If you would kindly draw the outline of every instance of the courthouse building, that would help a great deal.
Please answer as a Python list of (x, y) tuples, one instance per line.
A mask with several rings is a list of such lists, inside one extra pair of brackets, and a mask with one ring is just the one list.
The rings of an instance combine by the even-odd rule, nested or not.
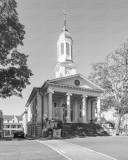
[(42, 131), (46, 118), (50, 120), (54, 119), (58, 119), (66, 122), (67, 123), (90, 123), (97, 118), (100, 119), (100, 97), (103, 91), (104, 90), (89, 80), (79, 73), (76, 73), (77, 66), (73, 63), (73, 41), (66, 27), (66, 19), (64, 25), (62, 32), (59, 37), (57, 44), (57, 58), (58, 60), (55, 69), (55, 79), (48, 80), (44, 82), (41, 87), (34, 87), (30, 95), (26, 104), (28, 111), (28, 134), (32, 136), (42, 136)]

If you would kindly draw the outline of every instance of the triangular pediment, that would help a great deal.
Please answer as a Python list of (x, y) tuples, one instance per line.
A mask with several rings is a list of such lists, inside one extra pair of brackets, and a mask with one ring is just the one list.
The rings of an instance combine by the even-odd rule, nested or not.
[(74, 74), (76, 75), (72, 75), (64, 77), (58, 78), (51, 80), (48, 81), (48, 83), (52, 83), (62, 85), (72, 86), (88, 89), (90, 89), (103, 91), (103, 89), (92, 82), (80, 74)]

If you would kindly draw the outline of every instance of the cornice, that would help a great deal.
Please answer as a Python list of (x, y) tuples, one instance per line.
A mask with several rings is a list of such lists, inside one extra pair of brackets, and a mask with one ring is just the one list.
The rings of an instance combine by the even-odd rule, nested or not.
[(85, 91), (93, 92), (98, 93), (102, 93), (102, 91), (98, 90), (85, 88), (81, 87), (73, 86), (65, 85), (52, 83), (48, 83), (50, 87), (51, 86), (54, 86), (60, 88), (65, 88), (78, 90)]

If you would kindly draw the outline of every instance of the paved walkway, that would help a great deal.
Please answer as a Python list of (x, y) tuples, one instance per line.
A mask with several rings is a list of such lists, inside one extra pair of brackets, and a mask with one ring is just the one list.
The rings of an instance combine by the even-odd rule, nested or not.
[(39, 140), (41, 141), (37, 141), (51, 148), (59, 153), (65, 157), (70, 160), (117, 160), (113, 158), (103, 154), (97, 152), (80, 146), (67, 142), (66, 142), (62, 140), (51, 140), (43, 141)]

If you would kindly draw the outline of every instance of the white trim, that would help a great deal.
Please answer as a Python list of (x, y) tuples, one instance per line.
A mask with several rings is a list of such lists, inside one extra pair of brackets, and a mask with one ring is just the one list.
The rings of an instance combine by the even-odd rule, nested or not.
[[(54, 148), (52, 145), (48, 144), (47, 144), (43, 141), (41, 141), (37, 140), (37, 142), (41, 143), (51, 148), (57, 152), (65, 157), (70, 160), (74, 160), (72, 159), (67, 155), (68, 154), (63, 151), (59, 149), (58, 151), (58, 147), (57, 149), (54, 145)], [(108, 158), (112, 160), (118, 160), (114, 158), (101, 153), (87, 148), (74, 144), (70, 142), (64, 141), (64, 142), (69, 144), (72, 145), (76, 146), (76, 147), (84, 149), (89, 151), (103, 156)]]
[(47, 146), (60, 154), (65, 157), (69, 160), (74, 160), (72, 159), (68, 156), (67, 157), (66, 153), (59, 149), (60, 150), (56, 149), (54, 148), (56, 147), (52, 147), (52, 146), (41, 141), (36, 140), (38, 141), (36, 142), (42, 143), (42, 144)]
[(94, 150), (89, 149), (78, 145), (74, 144), (70, 142), (65, 141), (65, 142), (80, 148), (93, 152), (104, 156), (112, 159), (113, 160), (118, 160), (114, 158), (106, 155), (102, 153), (98, 152)]
[(100, 87), (91, 81), (87, 79), (87, 78), (82, 75), (79, 75), (86, 80), (91, 83), (95, 86), (99, 88), (103, 91), (104, 91), (104, 89)]
[(57, 84), (51, 83), (47, 83), (51, 86), (55, 86), (58, 87), (67, 88), (74, 89), (87, 91), (94, 92), (100, 92), (101, 94), (101, 91), (96, 89), (82, 88), (84, 87), (80, 88), (82, 87), (72, 86), (68, 85), (67, 87), (67, 85)]
[(79, 76), (84, 79), (98, 88), (103, 91), (105, 90), (103, 89), (94, 83), (89, 80), (79, 73), (77, 74), (76, 74), (68, 76), (55, 79), (50, 80), (47, 82), (51, 82), (49, 83), (54, 82), (66, 79), (71, 78), (78, 76)]

